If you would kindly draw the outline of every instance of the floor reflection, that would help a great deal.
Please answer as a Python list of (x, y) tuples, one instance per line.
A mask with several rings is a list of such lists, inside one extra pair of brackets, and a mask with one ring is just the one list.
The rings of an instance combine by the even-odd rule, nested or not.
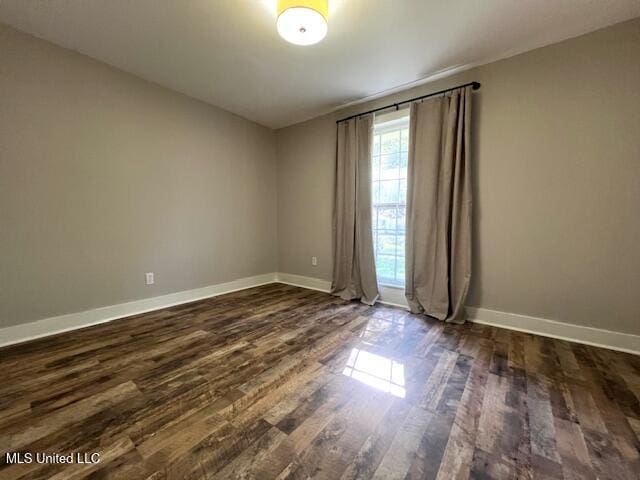
[(393, 346), (398, 344), (403, 335), (405, 327), (405, 318), (395, 318), (391, 317), (376, 317), (370, 318), (362, 332), (360, 334), (361, 342), (366, 345), (374, 345), (378, 347), (393, 349)]
[(357, 348), (353, 348), (343, 372), (343, 374), (372, 387), (400, 398), (404, 398), (406, 394), (404, 364), (391, 359)]

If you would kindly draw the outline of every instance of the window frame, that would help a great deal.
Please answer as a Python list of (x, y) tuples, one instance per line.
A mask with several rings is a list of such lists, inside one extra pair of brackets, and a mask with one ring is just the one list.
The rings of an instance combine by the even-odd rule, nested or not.
[[(373, 129), (371, 157), (372, 173), (372, 230), (374, 250), (374, 261), (376, 265), (376, 274), (379, 286), (398, 289), (404, 289), (406, 280), (403, 276), (400, 280), (397, 273), (405, 270), (405, 265), (399, 266), (399, 259), (406, 263), (406, 210), (407, 200), (406, 196), (407, 182), (406, 165), (404, 177), (402, 173), (403, 163), (402, 158), (404, 157), (408, 163), (409, 138), (410, 122), (408, 109), (375, 116)], [(387, 133), (398, 131), (399, 139), (398, 150), (390, 155), (399, 155), (398, 175), (387, 180), (398, 182), (398, 197), (404, 192), (404, 199), (397, 198), (396, 202), (380, 203), (379, 197), (383, 180), (380, 176), (381, 171), (382, 151), (382, 136)], [(394, 236), (395, 253), (384, 255), (394, 259), (393, 278), (381, 277), (378, 266), (378, 258), (382, 255), (379, 251), (380, 243), (378, 238), (382, 235)], [(394, 208), (396, 225), (394, 229), (385, 230), (381, 235), (379, 227), (380, 208)], [(398, 223), (401, 208), (404, 208), (405, 225), (401, 229)], [(399, 237), (403, 237), (405, 242), (405, 251), (400, 255), (398, 249)], [(406, 130), (406, 151), (403, 147), (403, 130)], [(380, 137), (377, 152), (374, 148), (376, 136)], [(378, 190), (378, 198), (376, 201), (376, 183)]]

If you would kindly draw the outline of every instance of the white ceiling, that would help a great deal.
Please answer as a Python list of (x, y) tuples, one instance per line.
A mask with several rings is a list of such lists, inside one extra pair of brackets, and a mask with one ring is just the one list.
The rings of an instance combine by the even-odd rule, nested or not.
[(329, 33), (321, 43), (307, 47), (290, 45), (278, 37), (275, 26), (275, 0), (0, 0), (0, 21), (69, 49), (75, 50), (144, 78), (233, 112), (267, 126), (277, 128), (311, 118), (347, 103), (418, 82), (439, 72), (455, 70), (492, 61), (640, 16), (640, 0), (330, 0)]

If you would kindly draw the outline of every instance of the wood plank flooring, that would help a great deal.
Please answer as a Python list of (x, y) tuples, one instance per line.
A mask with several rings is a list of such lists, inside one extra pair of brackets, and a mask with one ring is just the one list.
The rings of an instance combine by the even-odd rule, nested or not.
[[(279, 284), (273, 284), (141, 315), (0, 350), (0, 479), (70, 479), (93, 478), (126, 479), (442, 479), (638, 479), (640, 470), (640, 357), (479, 325), (447, 325), (397, 309), (346, 302), (326, 294)], [(100, 453), (100, 463), (9, 463), (5, 452)]]

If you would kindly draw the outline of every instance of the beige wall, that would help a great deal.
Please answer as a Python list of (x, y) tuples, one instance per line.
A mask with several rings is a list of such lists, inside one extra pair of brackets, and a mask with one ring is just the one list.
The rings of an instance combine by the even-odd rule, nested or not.
[[(469, 305), (640, 334), (640, 123), (640, 23), (639, 19), (482, 67), (450, 78), (273, 132), (248, 121), (0, 25), (0, 327), (228, 281), (274, 271), (331, 279), (331, 216), (335, 148), (335, 118), (473, 79), (484, 84), (475, 95), (475, 265)], [(144, 272), (154, 271), (157, 284), (144, 286)], [(318, 256), (319, 266), (311, 267), (310, 256)]]
[[(471, 80), (482, 81), (482, 89), (474, 94), (475, 262), (469, 305), (619, 331), (640, 334), (640, 18), (636, 20), (471, 70), (438, 82), (277, 131), (278, 163), (278, 201), (279, 271), (330, 280), (331, 276), (331, 217), (335, 146), (335, 118)], [(310, 256), (318, 256), (319, 266), (311, 267)]]
[[(47, 317), (210, 285), (276, 270), (276, 165), (274, 132), (239, 117), (146, 82), (105, 65), (0, 25), (0, 328)], [(145, 287), (144, 273), (154, 271), (157, 283)]]

